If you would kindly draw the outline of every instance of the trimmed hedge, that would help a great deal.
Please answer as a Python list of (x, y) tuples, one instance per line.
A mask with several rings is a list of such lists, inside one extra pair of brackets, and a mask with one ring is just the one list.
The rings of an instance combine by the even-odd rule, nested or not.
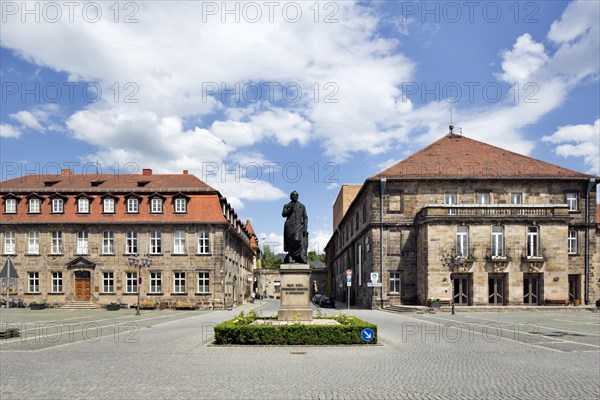
[[(249, 325), (256, 319), (271, 319), (239, 315), (241, 316), (214, 326), (215, 338), (215, 343), (221, 345), (233, 344), (238, 345), (327, 345), (350, 344), (377, 344), (377, 326), (351, 316), (340, 315), (329, 319), (336, 319), (342, 325), (305, 325), (298, 323), (287, 325)], [(375, 338), (368, 343), (361, 339), (361, 331), (365, 328), (371, 328), (375, 333)]]

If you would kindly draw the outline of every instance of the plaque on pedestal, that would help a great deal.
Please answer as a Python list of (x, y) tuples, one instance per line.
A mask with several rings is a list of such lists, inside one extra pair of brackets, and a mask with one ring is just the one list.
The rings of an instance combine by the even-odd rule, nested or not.
[(312, 309), (310, 301), (310, 276), (311, 270), (308, 264), (289, 263), (280, 265), (281, 283), (281, 305), (278, 314), (278, 320), (289, 321), (312, 321)]

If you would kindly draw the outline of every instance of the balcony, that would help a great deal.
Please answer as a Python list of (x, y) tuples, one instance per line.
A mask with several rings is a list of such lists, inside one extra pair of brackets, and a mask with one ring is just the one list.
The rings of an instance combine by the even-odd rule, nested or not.
[(422, 219), (428, 219), (433, 218), (438, 219), (442, 217), (457, 218), (463, 217), (472, 218), (530, 218), (551, 218), (556, 217), (569, 218), (568, 206), (564, 204), (524, 205), (489, 204), (485, 205), (472, 204), (464, 205), (445, 205), (435, 204), (423, 207), (417, 214), (417, 218)]
[(486, 262), (492, 266), (492, 272), (500, 273), (505, 271), (508, 265), (511, 260), (509, 256), (505, 254), (493, 254), (492, 249), (488, 248), (486, 251)]
[(531, 253), (527, 248), (523, 248), (521, 259), (524, 264), (529, 265), (529, 272), (539, 272), (543, 268), (544, 264), (547, 259), (546, 254), (546, 249), (544, 248), (539, 249), (535, 252)]

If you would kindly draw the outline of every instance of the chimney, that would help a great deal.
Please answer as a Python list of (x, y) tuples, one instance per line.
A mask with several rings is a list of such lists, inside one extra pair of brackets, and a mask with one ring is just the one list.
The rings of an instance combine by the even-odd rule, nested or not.
[(183, 170), (183, 175), (187, 175), (189, 172), (187, 169), (185, 170)]
[(147, 176), (153, 175), (152, 174), (152, 169), (143, 169), (142, 171), (142, 175)]
[(61, 169), (61, 175), (72, 175), (72, 170), (70, 169)]

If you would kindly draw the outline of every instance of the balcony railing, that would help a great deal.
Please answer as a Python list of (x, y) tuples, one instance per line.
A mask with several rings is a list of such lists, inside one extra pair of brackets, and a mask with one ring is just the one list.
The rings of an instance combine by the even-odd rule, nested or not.
[(470, 204), (468, 205), (428, 205), (422, 208), (419, 212), (419, 216), (424, 217), (446, 216), (449, 215), (461, 217), (462, 216), (489, 217), (545, 217), (568, 216), (568, 205), (558, 204), (536, 205), (507, 205), (503, 204), (497, 205), (482, 205)]

